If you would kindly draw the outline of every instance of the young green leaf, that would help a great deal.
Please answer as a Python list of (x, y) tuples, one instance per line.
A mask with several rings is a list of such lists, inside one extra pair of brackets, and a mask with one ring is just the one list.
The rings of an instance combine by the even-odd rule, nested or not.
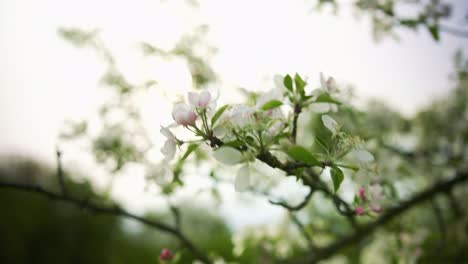
[(264, 112), (265, 111), (270, 110), (278, 107), (282, 105), (283, 103), (280, 101), (276, 100), (272, 100), (264, 104), (261, 108)]
[(333, 98), (327, 93), (323, 93), (319, 95), (315, 101), (315, 102), (324, 103), (331, 103), (340, 105), (341, 103), (341, 102)]
[(434, 39), (434, 40), (439, 41), (440, 38), (439, 33), (439, 27), (436, 25), (432, 26), (427, 26), (427, 28), (429, 31), (431, 35)]
[(290, 75), (286, 75), (283, 80), (283, 83), (286, 88), (291, 92), (293, 92), (293, 83), (292, 79)]
[(187, 157), (188, 159), (188, 156), (200, 145), (198, 144), (192, 143), (194, 144), (190, 144), (187, 149), (183, 156), (182, 155), (181, 161), (184, 161)]
[(300, 146), (295, 146), (291, 147), (287, 152), (288, 155), (295, 160), (300, 161), (308, 165), (313, 166), (321, 166), (321, 163), (306, 149)]
[(294, 79), (296, 87), (296, 91), (303, 97), (305, 96), (305, 92), (304, 89), (306, 85), (306, 82), (301, 78), (299, 74), (296, 73)]
[(342, 171), (337, 167), (332, 167), (331, 170), (331, 176), (333, 183), (334, 187), (334, 191), (337, 192), (344, 178), (344, 175)]
[(216, 122), (221, 116), (230, 106), (231, 105), (225, 105), (223, 106), (217, 110), (217, 111), (214, 115), (211, 120), (211, 125), (213, 126)]

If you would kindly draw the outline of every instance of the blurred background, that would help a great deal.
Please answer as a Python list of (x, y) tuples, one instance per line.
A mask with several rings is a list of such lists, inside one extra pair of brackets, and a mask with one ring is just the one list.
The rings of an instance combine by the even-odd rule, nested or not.
[[(334, 76), (341, 88), (349, 92), (349, 101), (359, 109), (368, 111), (352, 129), (362, 136), (420, 153), (431, 153), (415, 162), (396, 157), (374, 144), (374, 152), (383, 162), (382, 175), (392, 175), (399, 197), (428, 185), (435, 176), (418, 177), (420, 172), (443, 175), (453, 171), (466, 161), (468, 133), (467, 82), (467, 68), (464, 56), (468, 48), (468, 2), (462, 0), (444, 1), (325, 1), (278, 1), (152, 0), (116, 1), (0, 0), (0, 179), (39, 184), (56, 190), (57, 147), (62, 151), (62, 163), (69, 187), (79, 197), (101, 196), (114, 201), (130, 211), (171, 222), (169, 205), (177, 204), (181, 209), (188, 236), (195, 238), (198, 245), (217, 258), (240, 263), (275, 263), (275, 256), (290, 256), (302, 251), (298, 231), (292, 227), (288, 213), (253, 193), (235, 193), (229, 169), (222, 170), (217, 177), (211, 177), (213, 168), (203, 162), (206, 158), (201, 151), (193, 161), (184, 168), (184, 186), (162, 188), (147, 181), (148, 170), (163, 159), (159, 151), (165, 139), (159, 132), (160, 126), (172, 123), (172, 104), (193, 89), (207, 88), (219, 92), (219, 105), (241, 102), (252, 93), (266, 91), (272, 88), (274, 74), (299, 73), (307, 77), (310, 84), (318, 89), (320, 72)], [(113, 217), (97, 217), (60, 203), (55, 203), (34, 195), (0, 190), (0, 263), (156, 263), (161, 247), (179, 248), (177, 240), (165, 234), (151, 231), (134, 222)], [(466, 237), (455, 238), (458, 229), (466, 236), (468, 225), (446, 222), (455, 232), (442, 232), (431, 238), (431, 228), (441, 224), (430, 217), (424, 217), (424, 211), (410, 216), (389, 228), (399, 239), (387, 249), (385, 235), (362, 254), (352, 251), (329, 261), (340, 263), (411, 263), (417, 261), (437, 263), (464, 263), (438, 260), (466, 260), (460, 253), (466, 248)], [(293, 182), (272, 175), (265, 189), (293, 203), (303, 199), (304, 190)], [(316, 214), (328, 219), (335, 218), (317, 198), (301, 218)], [(435, 260), (429, 252), (440, 245), (447, 254)], [(435, 242), (443, 237), (455, 245), (449, 250)], [(327, 232), (342, 234), (345, 230), (320, 224)], [(190, 263), (192, 257), (181, 249), (181, 263)], [(310, 125), (303, 128), (302, 136), (314, 127), (314, 116), (310, 114)], [(343, 195), (352, 199), (353, 193), (351, 187), (343, 189)], [(449, 202), (443, 200), (440, 209), (450, 211)], [(427, 223), (427, 229), (415, 230), (415, 224)], [(258, 164), (258, 174), (271, 174)], [(378, 259), (378, 252), (385, 252), (389, 259)], [(430, 170), (427, 164), (438, 164), (437, 170)], [(407, 222), (413, 223), (409, 229), (402, 228)], [(465, 189), (458, 196), (465, 198)]]

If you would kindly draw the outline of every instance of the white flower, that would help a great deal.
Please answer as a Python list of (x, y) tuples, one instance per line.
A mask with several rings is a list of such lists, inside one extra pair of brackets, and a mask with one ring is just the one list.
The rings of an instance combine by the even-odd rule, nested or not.
[(373, 155), (369, 152), (365, 150), (359, 149), (357, 149), (352, 151), (352, 155), (358, 160), (361, 162), (366, 163), (372, 162), (375, 160)]
[(147, 179), (154, 180), (157, 184), (161, 185), (165, 185), (171, 183), (173, 179), (174, 175), (172, 170), (169, 166), (167, 162), (161, 162), (161, 163), (154, 165), (149, 166), (147, 170), (146, 177)]
[(195, 111), (194, 111), (187, 105), (183, 103), (179, 103), (175, 105), (172, 112), (172, 115), (175, 121), (179, 124), (184, 126), (193, 125), (197, 119), (198, 117)]
[(250, 187), (250, 173), (249, 166), (250, 165), (246, 164), (239, 169), (236, 175), (235, 182), (235, 190), (239, 192), (245, 191), (246, 190)]
[(211, 99), (211, 94), (207, 91), (206, 90), (199, 93), (193, 92), (189, 92), (188, 95), (188, 99), (191, 105), (195, 107), (202, 108), (206, 108), (209, 106)]
[(374, 183), (369, 186), (369, 193), (370, 193), (373, 200), (377, 200), (378, 201), (383, 199), (383, 189), (381, 185), (377, 183)]
[(229, 147), (220, 147), (213, 152), (213, 157), (218, 161), (226, 165), (233, 165), (237, 164), (241, 162), (243, 158), (241, 152), (236, 149)]
[(163, 135), (167, 138), (163, 146), (160, 150), (163, 155), (165, 156), (165, 160), (172, 160), (174, 157), (176, 152), (176, 148), (177, 144), (176, 139), (173, 133), (166, 127), (161, 127), (160, 133)]
[(328, 115), (323, 115), (322, 114), (321, 119), (325, 127), (330, 130), (333, 134), (336, 134), (338, 131), (339, 126), (337, 122), (331, 117)]
[(236, 126), (243, 127), (253, 124), (255, 120), (253, 115), (255, 111), (254, 109), (245, 105), (243, 105), (233, 106), (230, 112), (230, 119), (232, 124)]
[(333, 77), (329, 77), (326, 81), (323, 73), (320, 73), (320, 78), (321, 88), (326, 91), (329, 92), (333, 92), (338, 90), (336, 83)]

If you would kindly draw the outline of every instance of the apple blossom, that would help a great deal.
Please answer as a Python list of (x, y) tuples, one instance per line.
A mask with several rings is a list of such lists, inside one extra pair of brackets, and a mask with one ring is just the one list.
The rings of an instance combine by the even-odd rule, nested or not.
[(165, 160), (171, 160), (174, 158), (176, 151), (177, 142), (175, 137), (173, 133), (166, 127), (161, 127), (160, 131), (162, 135), (163, 135), (167, 138), (163, 146), (160, 150), (163, 155), (165, 156)]
[(187, 105), (183, 103), (179, 103), (175, 105), (172, 112), (172, 115), (175, 121), (179, 124), (184, 126), (193, 125), (197, 119), (198, 117), (195, 111), (193, 110)]
[(210, 103), (211, 99), (211, 94), (207, 91), (206, 90), (199, 93), (193, 92), (189, 92), (188, 95), (188, 99), (191, 105), (195, 107), (202, 108), (207, 108)]
[(366, 215), (365, 214), (365, 209), (361, 206), (357, 206), (355, 209), (356, 214), (360, 216)]
[(321, 88), (329, 92), (333, 92), (338, 90), (336, 84), (336, 83), (333, 77), (329, 77), (329, 78), (325, 80), (323, 73), (320, 73), (320, 78)]
[(333, 134), (337, 134), (339, 126), (337, 122), (331, 117), (328, 115), (323, 115), (322, 114), (321, 119), (325, 127), (330, 130)]
[(362, 185), (359, 189), (359, 196), (361, 199), (362, 200), (366, 200), (366, 192), (364, 187)]
[(174, 256), (171, 250), (166, 248), (162, 249), (162, 250), (160, 254), (160, 259), (164, 261), (171, 260), (172, 260)]
[(235, 182), (235, 190), (239, 192), (241, 192), (247, 190), (250, 186), (250, 174), (249, 165), (247, 164), (245, 165), (243, 165), (238, 171), (236, 175)]
[(365, 150), (361, 149), (355, 149), (357, 150), (353, 150), (351, 154), (358, 160), (363, 163), (367, 163), (375, 161), (374, 160), (374, 156), (369, 152)]

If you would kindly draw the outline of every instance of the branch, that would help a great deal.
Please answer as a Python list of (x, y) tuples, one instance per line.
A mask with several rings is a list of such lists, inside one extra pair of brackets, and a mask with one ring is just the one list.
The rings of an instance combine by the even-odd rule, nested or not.
[(468, 172), (459, 172), (450, 180), (438, 182), (431, 187), (421, 192), (410, 199), (403, 202), (398, 206), (389, 209), (384, 213), (375, 221), (364, 226), (357, 231), (319, 250), (299, 259), (292, 259), (288, 262), (295, 263), (314, 263), (327, 258), (335, 254), (339, 251), (348, 246), (359, 242), (369, 235), (379, 227), (384, 225), (396, 217), (404, 213), (413, 207), (432, 198), (441, 193), (445, 193), (451, 191), (452, 188), (457, 185), (463, 183), (468, 180)]
[(313, 194), (313, 190), (314, 189), (310, 188), (309, 192), (302, 202), (297, 205), (294, 206), (287, 203), (283, 201), (276, 202), (276, 201), (269, 200), (270, 203), (274, 205), (278, 205), (281, 206), (290, 211), (298, 211), (305, 207), (308, 203)]
[(311, 236), (307, 233), (307, 231), (305, 227), (302, 223), (297, 217), (294, 213), (290, 212), (289, 214), (292, 221), (296, 226), (298, 228), (299, 232), (301, 232), (305, 239), (306, 239), (309, 249), (314, 250), (316, 249), (316, 247), (312, 240)]
[(296, 103), (294, 106), (294, 112), (292, 128), (291, 139), (294, 144), (296, 143), (297, 132), (297, 128), (298, 118), (301, 112), (302, 112), (302, 106)]
[(63, 194), (59, 194), (46, 190), (41, 187), (32, 185), (14, 183), (0, 182), (0, 189), (8, 189), (41, 195), (53, 200), (67, 203), (94, 213), (128, 218), (134, 220), (150, 227), (170, 234), (176, 237), (186, 247), (191, 251), (195, 258), (206, 264), (212, 263), (211, 262), (208, 257), (204, 254), (185, 236), (181, 233), (178, 229), (161, 222), (145, 218), (128, 212), (116, 206), (110, 207), (90, 203), (86, 200), (80, 200)]
[(59, 148), (57, 146), (56, 150), (57, 168), (57, 175), (61, 192), (63, 195), (67, 195), (67, 191), (66, 189), (64, 175), (62, 166), (61, 159), (62, 154)]

